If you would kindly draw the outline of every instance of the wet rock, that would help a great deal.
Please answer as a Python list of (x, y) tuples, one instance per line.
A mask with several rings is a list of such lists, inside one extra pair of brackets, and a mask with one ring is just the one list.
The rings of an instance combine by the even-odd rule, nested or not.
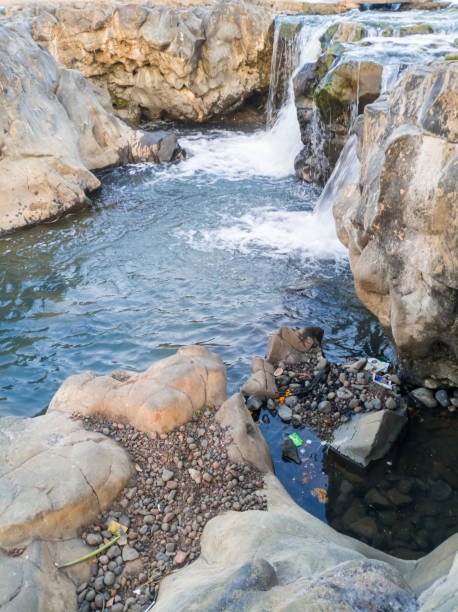
[(282, 459), (300, 464), (301, 462), (299, 458), (297, 449), (294, 443), (290, 438), (285, 438), (282, 443)]
[(446, 408), (447, 408), (450, 402), (449, 399), (447, 392), (444, 390), (438, 390), (434, 395), (434, 397), (440, 405), (441, 407)]
[(400, 491), (396, 489), (392, 489), (387, 492), (387, 496), (390, 501), (394, 506), (398, 507), (408, 505), (412, 503), (413, 501), (412, 497), (404, 494)]
[(416, 389), (411, 392), (411, 396), (422, 404), (429, 408), (433, 408), (437, 407), (437, 402), (431, 390), (421, 387)]
[(359, 538), (364, 538), (370, 541), (373, 541), (378, 529), (376, 521), (371, 517), (366, 516), (351, 524), (349, 529)]
[(323, 329), (316, 327), (309, 327), (296, 330), (290, 328), (282, 327), (276, 333), (269, 337), (269, 343), (267, 353), (267, 360), (271, 363), (277, 363), (283, 360), (291, 364), (306, 361), (310, 353), (321, 351), (321, 342), (323, 335)]
[(252, 395), (247, 399), (246, 404), (248, 410), (256, 411), (260, 410), (263, 404), (262, 400), (257, 397), (256, 395)]
[(391, 502), (375, 488), (371, 488), (367, 493), (364, 498), (366, 505), (376, 508), (388, 508), (392, 507), (392, 502)]

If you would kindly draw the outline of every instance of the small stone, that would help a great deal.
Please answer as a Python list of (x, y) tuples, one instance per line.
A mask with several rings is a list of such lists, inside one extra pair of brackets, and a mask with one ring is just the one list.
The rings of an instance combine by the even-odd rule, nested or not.
[(291, 408), (295, 407), (296, 406), (298, 402), (298, 398), (296, 396), (292, 395), (285, 398), (285, 404)]
[(165, 469), (164, 469), (161, 477), (164, 482), (166, 482), (173, 478), (174, 474), (172, 471)]
[(353, 393), (348, 389), (344, 387), (342, 387), (337, 390), (337, 397), (342, 400), (347, 400), (352, 398), (353, 397)]
[(357, 398), (353, 398), (349, 403), (349, 407), (352, 409), (356, 408), (359, 404), (359, 400)]
[(445, 481), (439, 480), (432, 484), (431, 489), (431, 495), (433, 499), (439, 502), (442, 502), (449, 498), (452, 493), (451, 488)]
[(268, 399), (267, 402), (267, 409), (270, 411), (276, 410), (276, 406), (274, 400), (270, 399)]
[(90, 546), (97, 546), (101, 544), (103, 540), (101, 534), (89, 533), (86, 538), (86, 543)]
[(278, 410), (278, 415), (282, 421), (286, 422), (290, 422), (292, 418), (292, 411), (290, 407), (282, 404)]
[(202, 478), (205, 482), (209, 483), (212, 482), (212, 477), (209, 473), (205, 472), (202, 474)]
[(188, 471), (192, 480), (197, 484), (201, 484), (202, 479), (201, 472), (193, 468), (189, 468)]
[(376, 410), (380, 410), (382, 407), (382, 403), (380, 399), (379, 398), (375, 398), (372, 403), (373, 409)]
[(411, 394), (415, 399), (424, 405), (429, 408), (433, 408), (437, 407), (437, 402), (433, 395), (432, 391), (426, 388), (421, 387), (412, 391)]
[(262, 406), (263, 402), (256, 395), (252, 395), (247, 399), (246, 404), (246, 406), (249, 410), (256, 411), (260, 410)]
[(104, 584), (107, 586), (111, 586), (114, 584), (115, 580), (115, 574), (111, 571), (109, 571), (105, 573), (104, 578)]
[(299, 458), (297, 449), (293, 441), (289, 438), (285, 438), (282, 443), (282, 458), (286, 461), (291, 461), (300, 464), (301, 462)]
[(434, 390), (438, 388), (439, 386), (439, 384), (434, 379), (428, 378), (423, 381), (423, 384), (425, 388)]
[(319, 371), (324, 370), (329, 364), (328, 360), (324, 358), (323, 358), (321, 359), (320, 359), (316, 367), (316, 370)]
[(174, 558), (174, 563), (175, 565), (179, 565), (183, 564), (186, 560), (189, 554), (189, 552), (185, 552), (181, 550), (179, 550), (176, 554)]
[(334, 392), (330, 392), (329, 394), (328, 392), (327, 399), (331, 401), (335, 399), (336, 395)]
[(170, 553), (175, 552), (176, 547), (176, 543), (172, 542), (170, 542), (166, 544), (166, 552)]
[(103, 576), (99, 576), (95, 579), (94, 584), (94, 589), (97, 591), (102, 591), (105, 587), (104, 579)]
[(147, 515), (143, 517), (143, 523), (146, 525), (150, 525), (154, 524), (155, 520), (155, 517), (152, 515)]
[(401, 385), (401, 380), (396, 374), (392, 374), (391, 376), (390, 374), (390, 378), (393, 384), (400, 385)]
[(438, 390), (434, 395), (434, 396), (437, 401), (443, 408), (447, 408), (450, 402), (449, 399), (447, 392), (444, 390)]
[(359, 405), (354, 408), (354, 412), (357, 414), (361, 412), (362, 412), (363, 409), (362, 406)]
[(129, 546), (125, 546), (123, 549), (122, 554), (122, 558), (124, 562), (132, 561), (138, 558), (139, 557), (139, 553), (133, 548)]
[(99, 595), (96, 595), (94, 602), (96, 608), (101, 609), (104, 605), (105, 599), (103, 595), (101, 594), (97, 594)]
[(178, 482), (174, 480), (170, 480), (166, 482), (166, 487), (171, 490), (177, 489), (178, 485)]
[(385, 400), (385, 408), (389, 409), (390, 410), (396, 410), (397, 406), (397, 404), (396, 400), (392, 397), (387, 397)]
[(362, 358), (357, 361), (351, 364), (351, 366), (350, 366), (352, 370), (359, 371), (363, 369), (367, 362), (367, 360), (366, 358)]
[(326, 414), (331, 412), (332, 408), (332, 406), (330, 402), (326, 400), (322, 401), (318, 404), (318, 410)]
[(87, 592), (86, 597), (85, 596), (86, 601), (90, 602), (94, 601), (94, 600), (96, 596), (96, 591), (93, 589), (92, 589)]

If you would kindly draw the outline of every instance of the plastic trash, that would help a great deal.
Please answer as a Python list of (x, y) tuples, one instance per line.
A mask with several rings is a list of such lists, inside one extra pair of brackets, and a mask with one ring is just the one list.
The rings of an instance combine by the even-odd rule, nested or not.
[(108, 527), (108, 531), (110, 531), (113, 535), (118, 536), (127, 533), (128, 528), (124, 525), (114, 520), (113, 519)]
[(303, 441), (297, 433), (293, 433), (289, 435), (288, 438), (292, 440), (295, 446), (298, 447), (302, 446), (303, 442)]

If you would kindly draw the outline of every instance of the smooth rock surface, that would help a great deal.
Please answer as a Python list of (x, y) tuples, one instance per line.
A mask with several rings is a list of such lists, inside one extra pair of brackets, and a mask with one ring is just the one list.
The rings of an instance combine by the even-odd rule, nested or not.
[(84, 430), (79, 422), (66, 415), (58, 413), (27, 419), (7, 417), (0, 420), (0, 547), (6, 548), (22, 545), (34, 538), (54, 538), (74, 534), (80, 526), (92, 519), (113, 500), (129, 479), (131, 472), (130, 461), (124, 450), (105, 436)]
[(156, 135), (133, 130), (102, 108), (89, 84), (80, 73), (60, 66), (46, 49), (35, 42), (22, 22), (17, 24), (2, 22), (0, 26), (0, 56), (2, 87), (0, 91), (0, 216), (0, 234), (22, 227), (58, 217), (69, 211), (88, 206), (91, 202), (87, 194), (97, 189), (101, 182), (89, 171), (141, 160), (158, 162), (162, 158), (173, 158), (181, 154), (175, 138), (164, 133)]
[(269, 337), (269, 341), (266, 358), (269, 363), (277, 363), (283, 360), (288, 364), (292, 364), (308, 360), (309, 353), (321, 353), (321, 342), (323, 335), (323, 330), (318, 327), (308, 327), (295, 330), (291, 328), (282, 327), (274, 334)]
[(123, 371), (117, 371), (105, 376), (98, 376), (92, 372), (85, 372), (70, 377), (64, 382), (51, 401), (48, 412), (53, 413), (57, 411), (76, 412), (83, 415), (100, 414), (119, 422), (132, 425), (142, 431), (164, 433), (188, 421), (194, 412), (203, 408), (210, 404), (219, 405), (226, 400), (226, 373), (222, 360), (215, 354), (202, 347), (190, 346), (179, 349), (176, 354), (155, 363), (142, 373)]
[(407, 422), (407, 418), (389, 410), (381, 410), (374, 413), (355, 416), (348, 422), (339, 427), (334, 433), (334, 438), (331, 449), (353, 462), (365, 467), (371, 462), (381, 458), (387, 453)]
[(252, 373), (249, 379), (245, 382), (241, 388), (241, 391), (244, 395), (249, 396), (254, 395), (263, 400), (277, 397), (278, 393), (274, 375), (273, 376), (274, 369), (272, 365), (267, 361), (259, 357), (255, 357), (252, 361)]

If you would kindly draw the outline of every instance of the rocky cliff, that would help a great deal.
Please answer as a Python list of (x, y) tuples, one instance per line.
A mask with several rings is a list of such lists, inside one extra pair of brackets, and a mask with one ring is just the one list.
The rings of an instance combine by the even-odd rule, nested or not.
[(443, 62), (410, 69), (388, 98), (384, 97), (365, 108), (363, 123), (358, 131), (358, 151), (361, 167), (359, 183), (348, 185), (339, 194), (333, 208), (339, 238), (348, 248), (357, 293), (362, 302), (378, 317), (384, 328), (391, 333), (399, 350), (401, 367), (411, 380), (433, 388), (439, 384), (458, 386), (457, 270), (458, 132), (457, 112), (458, 104), (458, 63)]
[(90, 170), (98, 169), (141, 160), (154, 161), (170, 161), (181, 153), (174, 136), (163, 133), (151, 134), (132, 130), (124, 123), (104, 110), (96, 98), (90, 85), (79, 72), (61, 67), (45, 48), (35, 42), (26, 27), (0, 24), (0, 233), (58, 217), (64, 213), (88, 205), (90, 201), (87, 194), (99, 187), (99, 181)]
[(17, 15), (29, 21), (35, 40), (46, 46), (57, 61), (69, 68), (77, 69), (95, 85), (105, 104), (119, 116), (130, 120), (168, 118), (202, 122), (214, 116), (227, 113), (240, 107), (249, 96), (267, 91), (269, 80), (273, 16), (270, 11), (240, 2), (227, 2), (210, 8), (198, 7), (179, 9), (143, 4), (124, 4), (104, 3), (67, 6), (57, 5), (17, 12), (11, 8), (11, 16)]

